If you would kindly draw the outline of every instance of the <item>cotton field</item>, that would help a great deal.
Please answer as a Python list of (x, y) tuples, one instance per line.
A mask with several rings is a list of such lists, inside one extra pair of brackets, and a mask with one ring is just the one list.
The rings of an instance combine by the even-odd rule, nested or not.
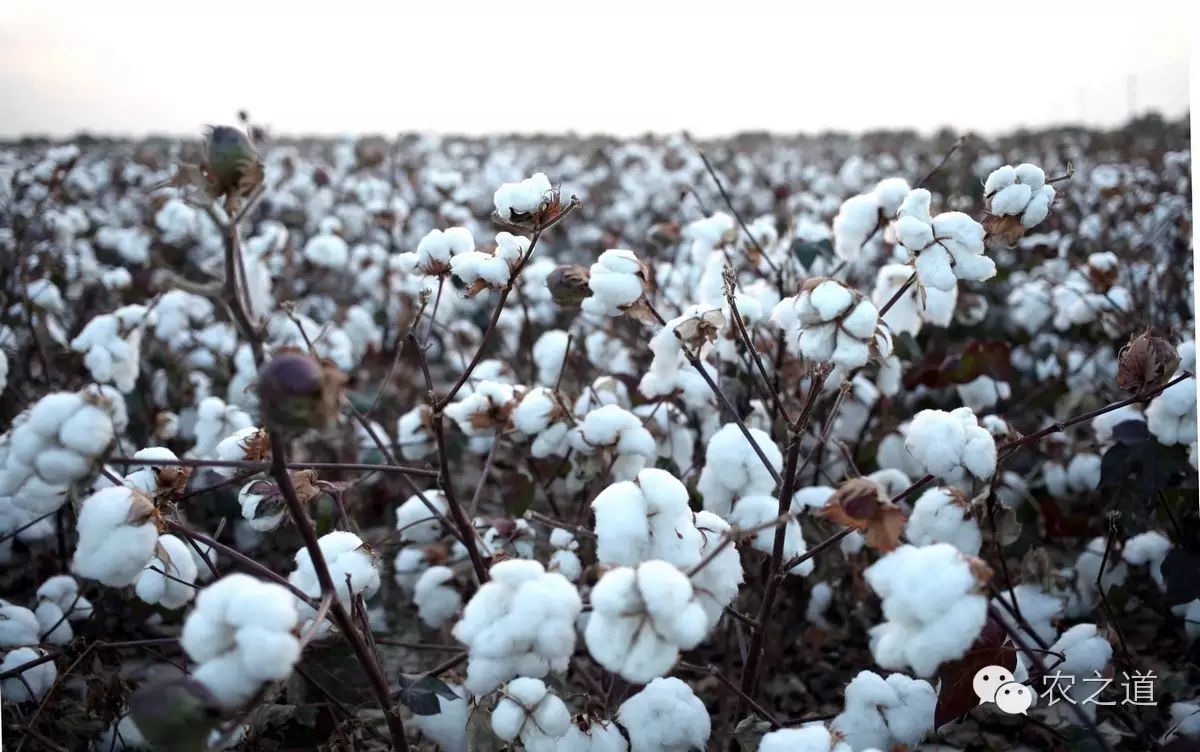
[(245, 116), (188, 140), (35, 142), (0, 146), (0, 595), (0, 676), (4, 742), (15, 749), (126, 750), (408, 749), (645, 752), (802, 752), (1191, 749), (1200, 742), (1200, 583), (1189, 124), (1147, 116), (1115, 131), (1060, 129), (993, 138), (961, 133), (649, 138), (370, 136), (325, 140), (278, 138)]

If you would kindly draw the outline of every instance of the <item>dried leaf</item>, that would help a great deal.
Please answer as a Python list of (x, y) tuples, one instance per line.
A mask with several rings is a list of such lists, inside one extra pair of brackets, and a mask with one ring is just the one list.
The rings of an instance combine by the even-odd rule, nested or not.
[(1015, 669), (1017, 660), (1015, 647), (1009, 642), (1003, 625), (989, 617), (978, 637), (962, 658), (944, 663), (939, 666), (937, 673), (940, 684), (934, 718), (934, 726), (938, 728), (961, 717), (979, 704), (979, 699), (974, 690), (973, 683), (976, 673), (986, 666), (1000, 666), (1010, 671)]

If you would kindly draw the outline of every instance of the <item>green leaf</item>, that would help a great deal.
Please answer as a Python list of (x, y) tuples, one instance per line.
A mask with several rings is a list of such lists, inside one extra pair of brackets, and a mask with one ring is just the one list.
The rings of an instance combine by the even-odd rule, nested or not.
[(832, 258), (833, 254), (832, 243), (827, 239), (811, 242), (798, 239), (791, 245), (791, 253), (799, 262), (806, 271), (818, 257)]
[(447, 685), (436, 677), (399, 674), (399, 681), (401, 688), (399, 702), (417, 715), (436, 715), (441, 712), (439, 696), (451, 701), (460, 699), (456, 693)]

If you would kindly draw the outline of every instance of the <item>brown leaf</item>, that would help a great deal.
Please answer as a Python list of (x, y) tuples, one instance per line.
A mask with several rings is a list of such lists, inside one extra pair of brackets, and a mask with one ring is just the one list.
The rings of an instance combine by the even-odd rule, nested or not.
[(934, 719), (935, 729), (963, 716), (979, 704), (979, 699), (974, 690), (973, 683), (975, 675), (980, 669), (989, 666), (1000, 666), (1012, 672), (1016, 666), (1016, 650), (1007, 637), (1007, 633), (1003, 625), (989, 617), (978, 637), (962, 658), (940, 664), (937, 673), (940, 685)]
[(986, 241), (990, 245), (998, 244), (1008, 247), (1014, 246), (1027, 231), (1017, 215), (998, 215), (988, 214), (984, 219), (982, 224), (986, 232)]
[(877, 483), (865, 478), (853, 478), (843, 483), (825, 504), (822, 514), (832, 522), (864, 531), (866, 544), (877, 551), (885, 553), (897, 547), (904, 530), (906, 518), (902, 510), (891, 502)]

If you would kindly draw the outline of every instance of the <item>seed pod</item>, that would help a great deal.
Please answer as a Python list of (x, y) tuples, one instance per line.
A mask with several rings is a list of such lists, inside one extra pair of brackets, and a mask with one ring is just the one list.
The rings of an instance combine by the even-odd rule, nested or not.
[(294, 431), (328, 426), (336, 419), (341, 386), (344, 378), (331, 363), (321, 361), (295, 350), (284, 350), (277, 354), (259, 370), (257, 389), (264, 420), (269, 430)]
[(228, 126), (211, 126), (206, 133), (205, 146), (206, 168), (215, 194), (229, 199), (247, 195), (257, 188), (263, 178), (263, 166), (257, 151), (246, 135), (241, 130)]
[(1159, 387), (1165, 384), (1179, 366), (1180, 358), (1175, 348), (1166, 339), (1154, 335), (1148, 330), (1124, 345), (1120, 352), (1116, 380), (1119, 387), (1134, 394), (1139, 394)]
[(581, 302), (592, 294), (588, 284), (590, 274), (588, 269), (579, 265), (560, 265), (547, 276), (547, 285), (555, 303), (561, 307), (568, 308), (578, 307)]

